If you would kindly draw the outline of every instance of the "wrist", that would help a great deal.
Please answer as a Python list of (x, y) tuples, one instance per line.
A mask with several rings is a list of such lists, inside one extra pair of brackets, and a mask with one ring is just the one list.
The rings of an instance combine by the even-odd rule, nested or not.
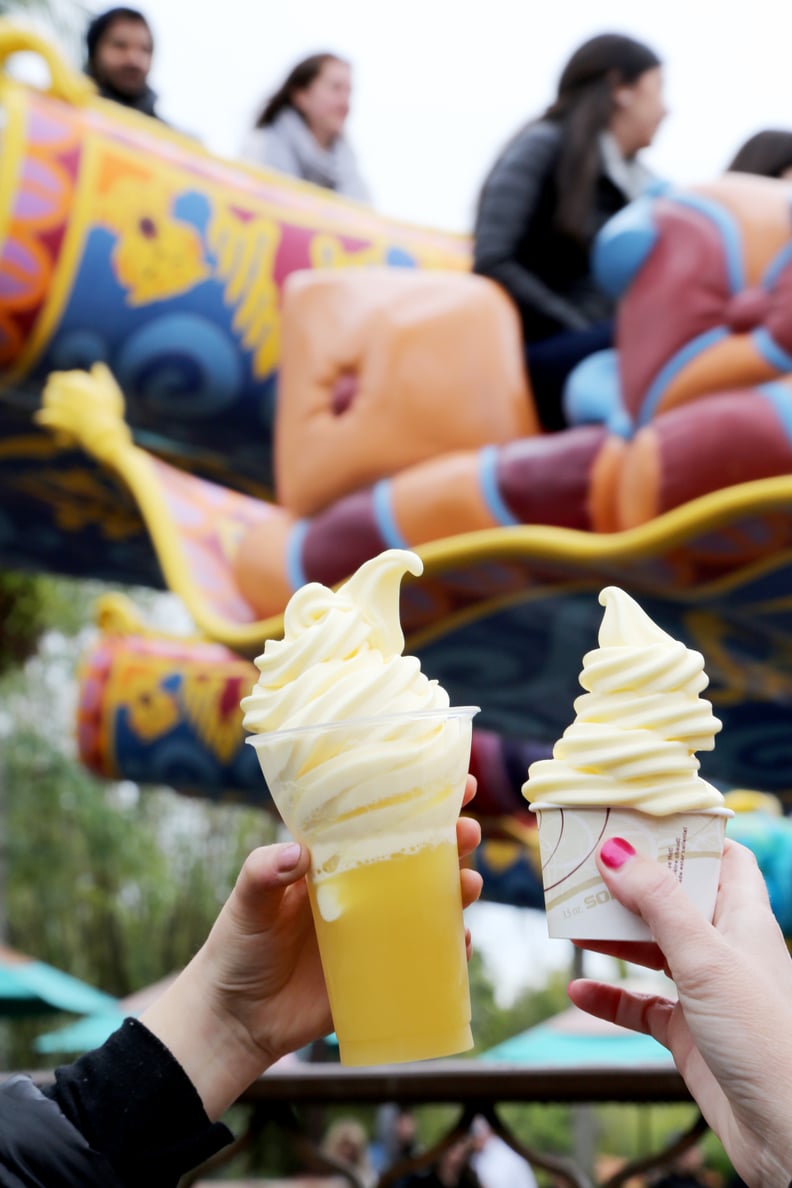
[(171, 986), (140, 1016), (140, 1021), (161, 1040), (182, 1067), (197, 1090), (210, 1121), (216, 1121), (239, 1096), (273, 1061), (252, 1042), (247, 1031), (236, 1018), (217, 1003), (209, 991), (211, 979), (201, 976), (203, 953), (199, 952)]
[[(162, 1041), (137, 1019), (127, 1019), (102, 1046), (55, 1070), (55, 1084), (45, 1091), (57, 1104), (62, 1115), (78, 1130), (94, 1153), (100, 1153), (117, 1172), (119, 1185), (173, 1184), (190, 1169), (206, 1161), (233, 1140), (226, 1127), (216, 1122), (209, 1124), (198, 1092), (182, 1067)], [(99, 1181), (91, 1177), (91, 1183), (114, 1179), (97, 1171)], [(62, 1182), (60, 1175), (50, 1182), (45, 1173), (40, 1183)]]
[[(739, 1111), (735, 1111), (736, 1132), (732, 1137), (736, 1139), (733, 1157), (729, 1149), (731, 1144), (724, 1143), (724, 1147), (745, 1182), (760, 1188), (788, 1188), (792, 1183), (792, 1139), (789, 1135), (784, 1110), (775, 1110), (774, 1103), (765, 1109), (761, 1118), (757, 1118), (756, 1111), (747, 1117)], [(792, 1100), (784, 1085), (768, 1081), (778, 1093), (777, 1100), (778, 1104)]]
[(789, 1148), (790, 1144), (786, 1142), (775, 1150), (771, 1144), (763, 1146), (757, 1154), (756, 1162), (753, 1168), (749, 1169), (749, 1182), (757, 1184), (757, 1188), (792, 1188), (792, 1152)]

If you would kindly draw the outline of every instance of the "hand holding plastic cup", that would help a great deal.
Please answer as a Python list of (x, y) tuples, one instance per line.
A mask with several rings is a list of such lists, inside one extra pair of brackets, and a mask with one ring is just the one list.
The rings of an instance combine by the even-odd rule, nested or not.
[(288, 829), (310, 852), (309, 895), (342, 1063), (353, 1066), (448, 1056), (471, 1048), (470, 1003), (455, 828), (469, 766), (474, 706), (333, 722), (254, 735), (246, 740), (255, 749), (271, 795)]

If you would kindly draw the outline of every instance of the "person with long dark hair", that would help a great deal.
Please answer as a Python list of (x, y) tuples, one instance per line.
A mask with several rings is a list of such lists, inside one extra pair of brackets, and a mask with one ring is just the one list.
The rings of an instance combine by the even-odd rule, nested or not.
[(493, 165), (481, 192), (474, 233), (474, 271), (498, 282), (515, 302), (523, 322), (527, 365), (541, 422), (546, 431), (562, 428), (565, 423), (562, 406), (563, 388), (569, 372), (583, 357), (613, 344), (613, 302), (597, 285), (590, 270), (590, 250), (594, 237), (608, 219), (645, 191), (653, 179), (636, 155), (651, 143), (665, 114), (661, 61), (651, 48), (627, 36), (610, 33), (594, 37), (576, 50), (562, 71), (555, 100), (540, 118), (529, 123), (513, 138)]
[(743, 143), (726, 169), (731, 172), (739, 172), (786, 180), (792, 179), (792, 131), (779, 129), (765, 129), (756, 133)]
[(350, 108), (351, 90), (351, 69), (349, 63), (332, 53), (325, 52), (315, 54), (298, 63), (290, 72), (282, 84), (267, 100), (243, 149), (242, 158), (361, 201), (370, 201), (369, 191), (359, 172), (355, 156), (344, 131)]

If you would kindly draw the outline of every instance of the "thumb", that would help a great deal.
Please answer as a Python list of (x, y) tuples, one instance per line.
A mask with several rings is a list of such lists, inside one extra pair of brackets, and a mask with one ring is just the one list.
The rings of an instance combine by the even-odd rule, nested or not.
[(310, 857), (307, 848), (295, 842), (257, 848), (250, 854), (243, 865), (229, 900), (228, 906), (241, 925), (248, 929), (257, 931), (269, 924), (278, 912), (285, 890), (298, 881), (306, 874), (310, 864)]

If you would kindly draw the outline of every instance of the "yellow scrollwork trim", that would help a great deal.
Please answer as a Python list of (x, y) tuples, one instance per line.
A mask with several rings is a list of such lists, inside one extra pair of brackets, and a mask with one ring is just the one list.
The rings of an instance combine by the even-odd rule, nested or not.
[(244, 349), (251, 351), (254, 375), (259, 378), (272, 374), (278, 362), (280, 334), (280, 319), (277, 288), (274, 281), (274, 260), (283, 230), (278, 222), (270, 218), (257, 218), (247, 223), (240, 222), (224, 204), (217, 207), (208, 230), (208, 243), (216, 258), (217, 274), (226, 282), (225, 297), (227, 304), (234, 309), (233, 328), (241, 337)]
[[(36, 415), (36, 420), (69, 445), (77, 444), (119, 475), (129, 489), (139, 508), (161, 567), (167, 587), (181, 598), (199, 630), (207, 637), (239, 651), (255, 646), (257, 631), (251, 631), (251, 625), (225, 620), (212, 608), (200, 587), (192, 578), (178, 526), (168, 508), (154, 460), (142, 449), (136, 446), (123, 419), (124, 406), (123, 397), (109, 369), (104, 364), (95, 364), (90, 373), (80, 371), (52, 373), (43, 391), (44, 406)], [(264, 638), (272, 636), (279, 618), (263, 624)]]
[[(407, 646), (412, 650), (513, 605), (528, 603), (575, 590), (587, 590), (622, 573), (628, 581), (631, 566), (665, 554), (696, 538), (745, 517), (792, 509), (792, 476), (783, 476), (726, 488), (707, 495), (635, 529), (613, 534), (598, 534), (545, 526), (499, 528), (454, 536), (419, 546), (427, 579), (486, 562), (526, 564), (560, 561), (570, 577), (551, 587), (539, 584), (482, 600), (409, 634)], [(121, 475), (140, 507), (169, 588), (182, 599), (199, 629), (211, 638), (243, 653), (259, 651), (267, 639), (282, 634), (282, 615), (243, 624), (219, 617), (190, 577), (177, 525), (168, 514), (152, 459), (134, 444), (123, 420), (123, 397), (106, 367), (97, 363), (90, 373), (54, 373), (45, 388), (45, 407), (37, 416), (39, 422), (79, 443)], [(775, 553), (691, 589), (652, 589), (678, 603), (689, 616), (722, 594), (740, 587), (792, 557)]]
[(50, 85), (48, 93), (59, 99), (76, 106), (83, 105), (96, 95), (95, 85), (88, 77), (72, 69), (51, 44), (31, 30), (20, 27), (4, 19), (0, 19), (0, 68), (4, 67), (8, 58), (19, 52), (31, 52), (39, 54), (44, 60), (48, 68), (50, 76)]
[(50, 375), (43, 394), (44, 406), (34, 415), (37, 422), (55, 433), (57, 438), (68, 444), (78, 443), (100, 461), (117, 467), (121, 454), (132, 445), (131, 433), (124, 420), (124, 398), (109, 369), (102, 363), (95, 363), (90, 371), (55, 372)]
[(733, 789), (724, 794), (724, 801), (727, 807), (736, 813), (762, 812), (770, 816), (779, 817), (784, 815), (780, 800), (774, 795), (748, 789)]
[(136, 606), (127, 596), (119, 593), (109, 593), (99, 597), (96, 602), (94, 616), (97, 627), (105, 634), (125, 636), (130, 635), (141, 635), (148, 636), (154, 634), (145, 623)]

